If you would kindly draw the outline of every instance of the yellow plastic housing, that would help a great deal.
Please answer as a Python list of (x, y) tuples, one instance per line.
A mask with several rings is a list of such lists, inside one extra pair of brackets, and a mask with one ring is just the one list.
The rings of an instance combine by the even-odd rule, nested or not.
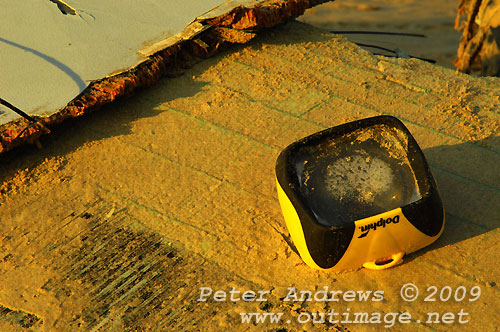
[[(433, 177), (422, 152), (409, 132), (397, 118), (386, 116), (382, 116), (361, 120), (326, 130), (307, 137), (294, 143), (285, 149), (279, 157), (276, 166), (277, 192), (284, 218), (294, 244), (301, 257), (307, 265), (315, 269), (350, 270), (362, 267), (379, 270), (391, 267), (401, 262), (404, 255), (415, 251), (427, 246), (439, 238), (444, 229), (444, 211), (439, 193)], [(414, 173), (421, 197), (403, 206), (348, 222), (327, 224), (320, 222), (318, 214), (307, 204), (311, 203), (310, 197), (305, 197), (301, 175), (296, 175), (298, 166), (309, 162), (303, 156), (296, 159), (303, 147), (313, 146), (329, 140), (335, 143), (336, 138), (362, 129), (382, 124), (396, 128), (404, 133), (409, 163)], [(332, 148), (338, 148), (335, 144), (331, 144)]]

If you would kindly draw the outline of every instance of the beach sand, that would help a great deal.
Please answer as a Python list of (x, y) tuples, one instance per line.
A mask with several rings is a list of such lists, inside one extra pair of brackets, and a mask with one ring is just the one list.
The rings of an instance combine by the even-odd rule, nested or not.
[[(427, 38), (399, 36), (344, 34), (348, 38), (354, 42), (379, 46), (394, 50), (400, 48), (410, 55), (436, 60), (438, 65), (453, 68), (452, 62), (456, 57), (461, 33), (453, 29), (459, 1), (439, 0), (399, 0), (395, 1), (387, 0), (365, 0), (361, 1), (349, 0), (339, 0), (310, 8), (299, 20), (324, 29), (333, 30), (360, 30), (398, 32), (424, 34)], [(366, 49), (388, 55), (392, 53), (371, 48)]]

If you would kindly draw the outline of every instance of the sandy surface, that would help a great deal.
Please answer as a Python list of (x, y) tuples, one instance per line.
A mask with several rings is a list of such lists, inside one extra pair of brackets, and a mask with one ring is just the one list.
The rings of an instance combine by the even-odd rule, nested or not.
[[(413, 318), (406, 324), (396, 323), (389, 331), (495, 331), (500, 317), (498, 275), (500, 183), (498, 168), (500, 161), (500, 92), (498, 80), (475, 78), (418, 61), (376, 58), (342, 38), (296, 22), (265, 33), (246, 46), (233, 49), (196, 65), (179, 78), (163, 80), (159, 85), (104, 108), (77, 122), (70, 122), (42, 140), (43, 150), (29, 147), (1, 156), (0, 241), (0, 331), (144, 331), (383, 331), (383, 324), (298, 324), (297, 318), (316, 311), (387, 313), (410, 312)], [(311, 270), (293, 250), (280, 209), (275, 189), (274, 163), (281, 149), (297, 139), (330, 126), (378, 114), (397, 115), (407, 125), (428, 158), (444, 200), (447, 226), (441, 238), (427, 249), (405, 257), (404, 263), (386, 271), (361, 270), (339, 274)], [(291, 285), (301, 290), (382, 291), (384, 301), (282, 301)], [(198, 301), (201, 286), (216, 290), (269, 291), (268, 301)], [(281, 324), (241, 324), (240, 312), (284, 312)], [(430, 285), (438, 289), (465, 290), (464, 300), (424, 302), (431, 293)], [(427, 312), (455, 313), (466, 312), (468, 323), (426, 323)], [(420, 288), (420, 297), (414, 302), (404, 302), (400, 296), (401, 285), (412, 282)]]
[[(399, 48), (411, 55), (436, 60), (438, 65), (454, 68), (451, 62), (456, 58), (461, 33), (453, 29), (459, 1), (441, 0), (399, 0), (395, 1), (387, 0), (338, 0), (333, 2), (324, 4), (308, 10), (299, 20), (329, 30), (360, 30), (398, 32), (424, 34), (428, 38), (423, 38), (377, 35), (362, 35), (344, 34), (351, 40), (355, 42), (379, 46), (393, 50)], [(392, 54), (389, 52), (372, 48), (365, 48), (375, 53)]]

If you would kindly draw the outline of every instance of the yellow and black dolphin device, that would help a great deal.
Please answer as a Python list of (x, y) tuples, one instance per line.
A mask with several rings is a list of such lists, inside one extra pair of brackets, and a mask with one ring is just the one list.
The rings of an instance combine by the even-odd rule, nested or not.
[(284, 218), (292, 239), (302, 259), (311, 267), (319, 269), (348, 270), (363, 267), (374, 269), (384, 269), (398, 264), (404, 255), (429, 245), (440, 236), (444, 228), (444, 209), (435, 181), (420, 147), (401, 121), (391, 116), (378, 116), (348, 123), (321, 131), (291, 144), (280, 153), (276, 165), (277, 189)]

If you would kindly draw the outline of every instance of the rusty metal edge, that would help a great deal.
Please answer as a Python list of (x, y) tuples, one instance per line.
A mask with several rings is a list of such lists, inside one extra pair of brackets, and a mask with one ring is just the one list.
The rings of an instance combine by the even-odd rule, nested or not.
[(227, 13), (217, 17), (204, 19), (200, 22), (211, 27), (192, 39), (179, 42), (155, 53), (142, 63), (122, 73), (91, 82), (87, 88), (64, 107), (47, 117), (33, 116), (39, 122), (35, 123), (23, 118), (20, 118), (0, 126), (0, 154), (4, 153), (22, 145), (37, 143), (40, 136), (49, 134), (51, 129), (71, 118), (78, 118), (99, 108), (121, 97), (131, 95), (135, 90), (153, 85), (162, 77), (172, 77), (180, 75), (186, 69), (205, 58), (212, 56), (231, 45), (245, 43), (254, 37), (258, 32), (289, 21), (298, 16), (302, 15), (306, 9), (331, 0), (299, 0), (285, 1), (267, 1), (251, 7), (236, 7)]

